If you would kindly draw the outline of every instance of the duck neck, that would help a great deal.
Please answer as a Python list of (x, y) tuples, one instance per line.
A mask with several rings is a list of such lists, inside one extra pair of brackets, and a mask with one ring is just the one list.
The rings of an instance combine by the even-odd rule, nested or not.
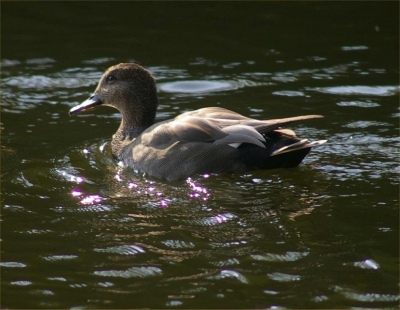
[(111, 144), (112, 150), (113, 155), (118, 159), (120, 159), (123, 149), (132, 142), (140, 135), (149, 127), (154, 124), (156, 109), (157, 105), (154, 110), (146, 111), (129, 111), (121, 110), (122, 118), (121, 123), (117, 132), (113, 135)]

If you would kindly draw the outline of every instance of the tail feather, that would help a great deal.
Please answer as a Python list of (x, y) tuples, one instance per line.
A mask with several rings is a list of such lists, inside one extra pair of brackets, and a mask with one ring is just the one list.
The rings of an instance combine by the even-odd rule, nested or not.
[[(319, 118), (323, 118), (323, 116), (319, 115), (306, 115), (302, 116), (292, 117), (280, 119), (275, 119), (263, 121), (257, 121), (257, 123), (253, 125), (261, 134), (266, 133), (284, 126), (290, 123), (303, 120), (314, 119)], [(251, 123), (252, 121), (248, 122)]]
[(294, 151), (302, 149), (316, 147), (328, 141), (326, 140), (320, 140), (311, 142), (307, 139), (303, 139), (295, 143), (280, 148), (274, 151), (271, 155), (272, 156), (290, 152), (294, 152)]

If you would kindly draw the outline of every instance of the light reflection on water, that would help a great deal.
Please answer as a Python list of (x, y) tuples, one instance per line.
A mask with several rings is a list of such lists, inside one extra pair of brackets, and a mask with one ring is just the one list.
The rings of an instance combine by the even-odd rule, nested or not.
[(362, 95), (385, 96), (392, 96), (398, 94), (400, 90), (400, 86), (367, 86), (360, 85), (356, 86), (339, 86), (320, 88), (311, 89), (313, 88), (308, 89), (313, 90), (320, 92), (332, 94), (349, 95)]
[[(205, 94), (209, 93), (225, 91), (234, 90), (245, 87), (257, 86), (261, 86), (262, 84), (253, 82), (249, 80), (239, 79), (241, 80), (235, 80), (227, 81), (229, 80), (201, 81), (189, 81), (175, 82), (163, 83), (159, 84), (159, 90), (166, 92), (173, 93), (179, 96), (186, 94), (190, 95), (197, 94)], [(263, 84), (265, 85), (268, 83)]]

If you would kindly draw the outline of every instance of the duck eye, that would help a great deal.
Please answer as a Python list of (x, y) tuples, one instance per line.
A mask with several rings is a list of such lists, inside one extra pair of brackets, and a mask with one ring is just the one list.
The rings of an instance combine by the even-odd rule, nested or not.
[(113, 75), (109, 75), (108, 77), (107, 75), (106, 81), (109, 82), (116, 80), (116, 77)]

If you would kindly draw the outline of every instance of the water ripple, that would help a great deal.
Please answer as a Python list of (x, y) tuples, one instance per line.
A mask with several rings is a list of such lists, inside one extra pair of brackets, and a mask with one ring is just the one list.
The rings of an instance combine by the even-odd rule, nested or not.
[(266, 275), (272, 280), (274, 280), (280, 282), (289, 282), (298, 281), (302, 278), (298, 275), (294, 275), (277, 272), (273, 272)]
[(376, 270), (380, 268), (380, 265), (378, 263), (371, 259), (368, 259), (364, 261), (354, 262), (353, 266), (358, 267), (364, 269), (369, 269)]
[(264, 261), (268, 261), (283, 262), (281, 261), (289, 262), (296, 261), (308, 255), (310, 253), (308, 252), (286, 252), (288, 253), (282, 255), (269, 253), (261, 255), (251, 255), (252, 258), (256, 260)]
[(3, 82), (5, 86), (15, 87), (20, 89), (41, 90), (39, 91), (50, 90), (54, 90), (54, 88), (66, 88), (68, 89), (73, 88), (77, 88), (81, 87), (90, 86), (96, 83), (86, 78), (79, 78), (73, 77), (67, 78), (37, 75), (31, 76), (23, 76), (11, 77), (3, 79)]
[(50, 261), (54, 261), (71, 260), (76, 259), (79, 257), (75, 255), (51, 255), (49, 256), (43, 257), (45, 260)]
[(144, 249), (136, 245), (120, 245), (122, 246), (117, 246), (105, 248), (104, 249), (100, 248), (94, 248), (94, 251), (97, 252), (112, 253), (124, 255), (135, 255), (140, 253), (144, 253), (145, 251)]
[(375, 293), (360, 293), (354, 290), (336, 285), (336, 286), (332, 287), (335, 292), (338, 292), (347, 298), (352, 300), (364, 302), (395, 302), (399, 300), (400, 299), (400, 295), (385, 294)]
[(336, 103), (336, 105), (340, 106), (349, 107), (349, 106), (354, 107), (370, 108), (379, 107), (380, 105), (379, 103), (368, 101), (370, 100), (363, 101), (357, 100), (359, 101), (341, 101)]
[(27, 266), (27, 265), (22, 263), (16, 262), (0, 262), (0, 266), (2, 267), (11, 268), (23, 268)]
[(177, 249), (184, 248), (194, 248), (195, 246), (196, 245), (192, 242), (187, 242), (179, 240), (165, 240), (167, 241), (162, 241), (162, 243), (169, 247)]
[(245, 87), (257, 86), (261, 84), (245, 79), (238, 79), (236, 80), (202, 80), (180, 81), (176, 81), (164, 83), (159, 83), (159, 87), (160, 91), (178, 94), (182, 95), (197, 94), (207, 94), (215, 92), (220, 92), (234, 90)]
[(162, 270), (161, 269), (157, 267), (150, 266), (148, 267), (132, 267), (126, 270), (112, 270), (96, 271), (95, 270), (94, 275), (109, 277), (130, 278), (145, 278), (154, 276), (158, 276), (162, 274)]
[(363, 95), (386, 96), (390, 96), (397, 95), (400, 90), (400, 86), (368, 86), (358, 85), (356, 86), (337, 86), (327, 87), (311, 88), (307, 88), (307, 90), (317, 91), (318, 92), (330, 94), (351, 95)]
[(244, 284), (248, 284), (249, 282), (249, 281), (244, 275), (237, 271), (233, 270), (222, 270), (219, 275), (209, 277), (209, 278), (216, 279), (227, 279), (225, 278), (231, 279), (235, 279)]

